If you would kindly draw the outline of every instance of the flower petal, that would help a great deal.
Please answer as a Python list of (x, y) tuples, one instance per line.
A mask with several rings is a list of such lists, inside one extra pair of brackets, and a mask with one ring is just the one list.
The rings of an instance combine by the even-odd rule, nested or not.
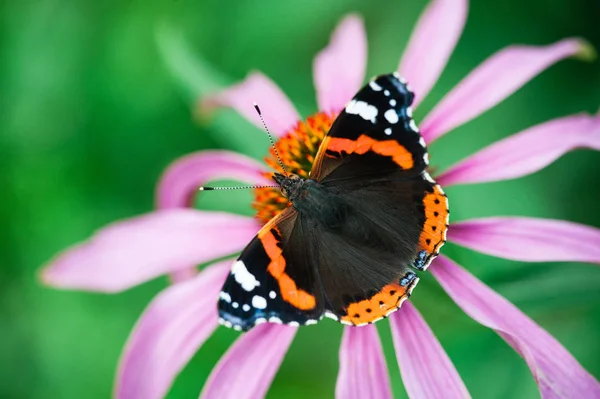
[(441, 74), (463, 30), (466, 21), (468, 6), (467, 0), (432, 0), (420, 18), (413, 32), (409, 43), (398, 68), (400, 74), (407, 79), (415, 95), (414, 108), (427, 95)]
[(372, 324), (358, 328), (354, 327), (345, 327), (340, 350), (340, 367), (336, 387), (336, 399), (385, 399), (393, 397), (390, 386), (389, 375), (377, 329)]
[(215, 94), (208, 96), (201, 101), (201, 105), (207, 113), (217, 107), (231, 107), (250, 122), (263, 129), (260, 119), (254, 107), (255, 102), (259, 105), (266, 123), (273, 135), (282, 136), (300, 120), (300, 116), (288, 98), (274, 82), (260, 72), (251, 72), (244, 81)]
[(457, 371), (446, 353), (425, 321), (417, 310), (410, 302), (406, 301), (398, 311), (390, 316), (392, 336), (404, 385), (409, 397), (414, 398), (469, 398), (470, 395)]
[(586, 262), (600, 264), (600, 229), (565, 221), (530, 218), (512, 217), (495, 217), (460, 222), (453, 224), (448, 232), (448, 240), (471, 249), (494, 256), (502, 258), (528, 262), (552, 262), (556, 261), (575, 262)]
[(118, 292), (163, 274), (183, 269), (240, 251), (258, 231), (259, 224), (252, 218), (219, 212), (207, 212), (185, 209), (160, 211), (112, 224), (102, 229), (91, 238), (62, 253), (42, 271), (42, 280), (53, 287), (108, 292)]
[(545, 167), (568, 151), (578, 148), (589, 148), (600, 150), (600, 118), (581, 114), (554, 120), (531, 128), (495, 143), (453, 166), (439, 176), (437, 180), (443, 185), (489, 182), (521, 177), (539, 170)]
[(205, 386), (200, 397), (204, 399), (225, 399), (229, 398), (236, 399), (252, 399), (264, 397), (298, 329), (289, 326), (267, 323), (254, 328), (249, 332), (241, 336), (221, 359), (214, 369)]
[(436, 106), (420, 125), (423, 136), (427, 142), (431, 142), (452, 129), (472, 119), (497, 104), (544, 70), (558, 61), (567, 57), (589, 53), (589, 44), (577, 39), (567, 39), (551, 45), (539, 47), (535, 46), (511, 46), (491, 56), (465, 78)]
[(264, 165), (257, 161), (242, 154), (228, 151), (201, 151), (180, 158), (172, 163), (163, 174), (159, 182), (157, 192), (157, 207), (161, 209), (168, 208), (189, 207), (194, 196), (202, 185), (211, 180), (222, 179), (234, 179), (250, 184), (273, 184), (273, 182), (263, 177), (261, 173), (265, 170)]
[(115, 390), (115, 399), (158, 399), (164, 397), (178, 374), (218, 325), (218, 315), (215, 307), (220, 289), (228, 273), (232, 260), (227, 260), (206, 268), (194, 278), (185, 282), (169, 286), (151, 302), (138, 321), (129, 338), (120, 361)]
[(359, 16), (353, 14), (345, 17), (333, 33), (329, 45), (316, 56), (313, 66), (314, 82), (317, 93), (317, 100), (320, 111), (328, 112), (339, 112), (360, 88), (364, 79), (367, 57), (367, 46), (365, 30), (363, 22)]
[(572, 355), (553, 337), (507, 300), (482, 283), (462, 268), (447, 258), (442, 256), (437, 258), (434, 265), (430, 269), (443, 288), (456, 303), (471, 317), (478, 322), (494, 330), (524, 358), (535, 378), (543, 398), (600, 398), (600, 383), (582, 367)]

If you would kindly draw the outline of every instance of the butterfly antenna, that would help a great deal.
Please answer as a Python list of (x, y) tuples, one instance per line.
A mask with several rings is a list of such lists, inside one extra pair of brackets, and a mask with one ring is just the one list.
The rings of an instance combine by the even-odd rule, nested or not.
[(257, 103), (255, 102), (253, 103), (254, 107), (256, 111), (269, 138), (272, 147), (280, 165), (286, 177), (288, 177), (288, 173), (282, 161), (277, 149), (275, 145), (275, 143), (269, 130), (266, 124), (260, 109)]
[[(258, 114), (264, 128), (269, 138), (272, 147), (280, 165), (286, 177), (288, 177), (288, 172), (283, 163), (276, 147), (272, 136), (269, 130), (263, 117), (260, 109), (257, 103), (254, 101), (254, 108)], [(219, 187), (203, 186), (198, 189), (200, 191), (233, 190), (245, 189), (268, 188), (280, 188), (280, 185), (247, 185), (245, 186), (221, 186)]]
[(203, 186), (198, 189), (200, 191), (227, 190), (250, 189), (263, 188), (278, 188), (281, 186), (277, 185), (248, 185), (244, 186), (237, 186), (215, 187)]

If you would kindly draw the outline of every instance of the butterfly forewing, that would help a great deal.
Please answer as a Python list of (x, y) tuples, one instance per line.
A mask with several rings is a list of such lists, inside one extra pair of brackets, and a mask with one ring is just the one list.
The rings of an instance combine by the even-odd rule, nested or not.
[(298, 213), (292, 208), (287, 208), (261, 229), (257, 235), (243, 251), (241, 255), (234, 264), (221, 292), (218, 305), (220, 321), (224, 325), (245, 331), (262, 322), (270, 322), (300, 325), (314, 323), (322, 317), (323, 309), (322, 290), (318, 283), (314, 268), (308, 257), (303, 253), (306, 249), (302, 239), (304, 235), (303, 226), (298, 220)]
[(417, 176), (424, 171), (428, 163), (426, 146), (412, 118), (411, 106), (414, 96), (405, 83), (395, 74), (377, 76), (359, 91), (340, 113), (320, 147), (311, 172), (311, 178), (322, 182), (343, 179), (353, 179), (365, 177), (376, 177), (383, 178), (392, 173), (406, 177)]

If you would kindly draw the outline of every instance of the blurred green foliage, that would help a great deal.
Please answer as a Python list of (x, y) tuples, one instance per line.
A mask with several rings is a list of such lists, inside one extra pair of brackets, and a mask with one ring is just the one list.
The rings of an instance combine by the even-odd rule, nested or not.
[[(232, 112), (222, 112), (209, 123), (195, 122), (193, 108), (199, 92), (242, 79), (252, 68), (262, 70), (280, 84), (305, 116), (316, 110), (311, 68), (313, 55), (325, 46), (336, 23), (346, 13), (356, 11), (365, 17), (369, 47), (368, 76), (394, 69), (425, 0), (247, 1), (188, 0), (106, 1), (7, 0), (0, 3), (0, 232), (0, 398), (102, 398), (109, 397), (118, 358), (131, 327), (147, 303), (168, 281), (161, 278), (117, 295), (63, 292), (41, 287), (35, 272), (55, 254), (110, 222), (152, 210), (156, 179), (169, 162), (186, 153), (207, 148), (232, 148), (260, 157), (267, 151), (268, 140), (256, 129)], [(594, 376), (600, 376), (600, 268), (577, 264), (526, 264), (495, 259), (449, 245), (446, 252), (548, 329)], [(583, 36), (600, 49), (599, 4), (597, 0), (472, 0), (467, 27), (439, 83), (416, 114), (418, 121), (460, 78), (493, 52), (512, 43), (546, 44), (568, 36)], [(578, 151), (565, 156), (543, 171), (516, 181), (450, 188), (454, 220), (487, 215), (526, 215), (566, 219), (600, 227), (600, 153)], [(600, 104), (600, 64), (566, 60), (550, 69), (497, 107), (445, 137), (432, 147), (432, 162), (443, 167), (496, 140), (545, 120), (581, 111), (596, 112)], [(537, 389), (523, 361), (497, 335), (471, 321), (445, 295), (430, 276), (425, 276), (414, 301), (434, 330), (475, 398), (538, 397)], [(270, 391), (270, 397), (332, 397), (338, 368), (337, 355), (341, 327), (331, 321), (300, 331)], [(169, 398), (196, 398), (213, 365), (238, 334), (221, 328), (202, 348), (176, 381)], [(251, 214), (248, 192), (198, 199), (199, 207), (229, 209)], [(405, 397), (386, 322), (380, 323), (396, 397)]]

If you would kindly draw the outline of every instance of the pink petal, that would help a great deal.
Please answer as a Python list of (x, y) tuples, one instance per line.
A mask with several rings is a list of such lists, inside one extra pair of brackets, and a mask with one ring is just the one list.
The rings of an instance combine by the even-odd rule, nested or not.
[(178, 374), (218, 325), (218, 315), (216, 309), (216, 303), (220, 289), (228, 273), (232, 260), (226, 260), (207, 268), (194, 278), (185, 282), (169, 286), (152, 301), (138, 321), (129, 338), (120, 361), (115, 390), (115, 399), (158, 399), (164, 397)]
[(582, 367), (572, 355), (557, 341), (543, 329), (503, 297), (492, 290), (462, 268), (447, 258), (442, 256), (437, 258), (431, 270), (436, 278), (452, 299), (471, 317), (478, 322), (494, 330), (524, 358), (533, 374), (543, 398), (600, 398), (600, 383)]
[(471, 249), (497, 257), (528, 262), (552, 262), (556, 261), (575, 262), (586, 262), (600, 264), (600, 229), (565, 221), (515, 217), (494, 217), (460, 222), (453, 224), (448, 231), (448, 240)]
[(360, 88), (364, 79), (367, 57), (367, 49), (366, 36), (363, 21), (359, 16), (353, 14), (345, 17), (333, 33), (329, 45), (316, 56), (313, 67), (318, 106), (321, 111), (330, 112), (339, 112)]
[(455, 165), (438, 177), (438, 182), (443, 185), (489, 182), (515, 178), (530, 174), (543, 168), (567, 152), (577, 148), (589, 148), (600, 150), (600, 118), (582, 114), (554, 120), (531, 128), (495, 143)]
[(244, 81), (218, 93), (207, 97), (202, 100), (201, 105), (207, 113), (217, 107), (231, 107), (253, 124), (263, 129), (261, 122), (253, 104), (257, 103), (272, 134), (278, 136), (282, 136), (300, 120), (300, 116), (291, 102), (276, 84), (261, 72), (251, 72)]
[(171, 164), (160, 179), (157, 191), (157, 208), (164, 208), (188, 207), (201, 186), (212, 180), (221, 179), (228, 179), (239, 180), (248, 184), (274, 184), (271, 180), (267, 179), (260, 174), (266, 169), (263, 164), (242, 154), (228, 151), (201, 151), (180, 158)]
[(221, 359), (214, 369), (205, 386), (200, 397), (204, 399), (225, 399), (229, 398), (236, 399), (252, 399), (264, 397), (298, 329), (289, 326), (267, 323), (254, 328), (249, 332), (242, 335)]
[(409, 43), (399, 66), (399, 73), (406, 78), (415, 94), (414, 108), (427, 95), (441, 74), (463, 30), (466, 21), (468, 6), (467, 0), (432, 0), (421, 16), (414, 30)]
[(109, 292), (121, 291), (166, 273), (183, 269), (240, 251), (257, 232), (260, 226), (253, 218), (218, 212), (207, 212), (184, 209), (159, 211), (112, 224), (102, 229), (91, 238), (63, 252), (42, 271), (42, 279), (46, 284), (61, 288)]
[(345, 327), (340, 350), (340, 367), (336, 387), (336, 399), (385, 399), (393, 397), (390, 386), (389, 375), (381, 343), (375, 326), (368, 325), (360, 327)]
[(392, 336), (401, 373), (405, 388), (410, 398), (430, 398), (434, 399), (441, 398), (469, 398), (470, 395), (457, 371), (437, 339), (421, 315), (408, 300), (397, 312), (390, 316)]
[(431, 112), (421, 124), (421, 131), (426, 141), (431, 142), (452, 129), (474, 118), (497, 104), (544, 70), (561, 59), (589, 52), (589, 44), (577, 39), (567, 39), (551, 45), (539, 47), (533, 46), (511, 46), (497, 53), (486, 60), (457, 85)]

